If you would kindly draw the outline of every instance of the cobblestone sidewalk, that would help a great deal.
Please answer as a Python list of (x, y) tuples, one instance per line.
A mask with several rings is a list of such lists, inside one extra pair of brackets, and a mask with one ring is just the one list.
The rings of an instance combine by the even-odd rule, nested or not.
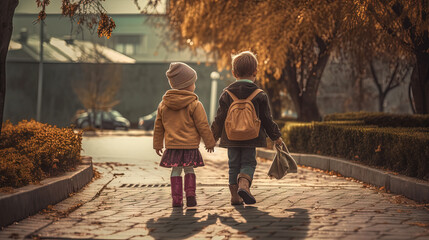
[(429, 239), (429, 212), (424, 206), (420, 206), (409, 200), (370, 188), (360, 183), (306, 168), (300, 168), (298, 174), (291, 174), (280, 180), (271, 180), (266, 175), (270, 162), (259, 160), (252, 191), (258, 201), (256, 205), (232, 207), (229, 203), (229, 190), (227, 184), (227, 174), (226, 153), (224, 149), (217, 148), (215, 154), (202, 153), (207, 166), (196, 169), (198, 206), (194, 208), (172, 209), (168, 177), (169, 169), (160, 169), (155, 160), (151, 166), (119, 164), (112, 162), (95, 164), (102, 177), (96, 180), (75, 195), (45, 211), (4, 229), (0, 233), (0, 239), (31, 237), (45, 239), (78, 238), (117, 239), (281, 239)]

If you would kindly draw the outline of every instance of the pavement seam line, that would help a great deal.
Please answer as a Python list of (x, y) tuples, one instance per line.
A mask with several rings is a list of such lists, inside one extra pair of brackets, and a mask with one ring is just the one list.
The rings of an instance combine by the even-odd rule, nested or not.
[[(76, 206), (70, 207), (72, 208), (67, 209), (67, 213), (65, 216), (61, 216), (45, 225), (39, 228), (31, 233), (26, 235), (24, 238), (25, 239), (32, 239), (39, 236), (35, 236), (37, 233), (61, 219), (66, 217), (71, 213), (78, 209), (82, 206), (90, 202), (91, 202), (100, 196), (103, 191), (107, 186), (111, 182), (118, 177), (116, 176), (118, 175), (113, 175), (112, 179), (110, 180), (105, 184), (103, 186), (91, 199), (87, 201)], [(73, 209), (70, 211), (68, 210)]]

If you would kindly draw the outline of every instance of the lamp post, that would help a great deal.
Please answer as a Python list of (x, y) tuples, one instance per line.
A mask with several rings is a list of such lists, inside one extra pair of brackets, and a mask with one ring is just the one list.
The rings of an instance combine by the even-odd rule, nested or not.
[(218, 72), (214, 71), (210, 73), (211, 83), (211, 89), (210, 108), (210, 115), (209, 113), (210, 122), (211, 124), (214, 120), (215, 114), (217, 89), (218, 81), (220, 77), (220, 75)]
[(37, 104), (36, 119), (37, 121), (41, 121), (42, 98), (43, 78), (43, 56), (44, 30), (44, 22), (45, 21), (41, 20), (40, 25), (40, 45), (39, 60), (39, 64), (38, 83), (37, 100)]

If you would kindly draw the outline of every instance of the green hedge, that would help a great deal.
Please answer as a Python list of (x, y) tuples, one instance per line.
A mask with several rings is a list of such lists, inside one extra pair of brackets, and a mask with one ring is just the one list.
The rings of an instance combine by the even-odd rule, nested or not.
[(36, 182), (50, 176), (56, 175), (59, 173), (73, 169), (80, 161), (81, 142), (82, 138), (81, 133), (74, 133), (73, 129), (69, 128), (59, 128), (45, 124), (40, 123), (33, 120), (29, 121), (24, 120), (16, 125), (7, 122), (3, 124), (2, 132), (0, 136), (0, 187), (20, 187), (32, 182)]
[(324, 118), (324, 121), (363, 121), (365, 125), (374, 125), (382, 127), (418, 127), (429, 128), (429, 115), (427, 114), (423, 115), (419, 114), (409, 115), (411, 114), (394, 114), (386, 113), (364, 112), (352, 112), (348, 113), (338, 113), (326, 115)]
[(428, 129), (420, 128), (380, 128), (376, 126), (355, 125), (326, 122), (314, 122), (312, 123), (288, 123), (282, 130), (283, 136), (291, 151), (303, 153), (312, 153), (338, 157), (359, 161), (365, 164), (384, 168), (410, 176), (425, 179), (429, 179), (429, 138)]
[(291, 122), (296, 122), (297, 120), (297, 119), (293, 117), (292, 117), (287, 116), (283, 117), (279, 119), (275, 119), (274, 122), (278, 125), (280, 129), (282, 129), (286, 123)]

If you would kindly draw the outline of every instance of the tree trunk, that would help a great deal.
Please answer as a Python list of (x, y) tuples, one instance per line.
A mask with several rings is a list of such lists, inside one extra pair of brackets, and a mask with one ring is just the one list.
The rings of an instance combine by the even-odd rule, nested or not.
[(301, 115), (298, 115), (298, 120), (307, 122), (314, 121), (321, 121), (321, 116), (318, 108), (317, 101), (317, 97), (315, 93), (311, 93), (311, 94), (304, 93), (302, 97), (301, 98), (301, 111), (300, 109)]
[[(301, 90), (298, 84), (296, 76), (296, 68), (289, 66), (285, 70), (280, 80), (283, 81), (286, 86), (287, 90), (290, 95), (294, 105), (298, 117), (297, 121), (303, 121), (307, 122), (314, 121), (321, 121), (321, 116), (318, 108), (317, 101), (317, 94), (318, 82), (310, 80), (308, 84), (314, 84), (310, 88), (307, 84), (307, 88), (305, 92), (301, 92)], [(320, 77), (319, 79), (312, 79), (315, 80), (320, 81)]]
[[(296, 65), (289, 60), (286, 64), (286, 66), (282, 73), (280, 80), (283, 80), (288, 92), (290, 95), (295, 107), (298, 117), (298, 121), (303, 121), (307, 122), (312, 121), (320, 121), (322, 120), (317, 103), (317, 94), (320, 81), (324, 70), (329, 59), (329, 52), (326, 43), (321, 38), (317, 37), (316, 38), (320, 52), (317, 59), (317, 63), (310, 69), (306, 83), (306, 85), (301, 88), (298, 82)], [(301, 68), (306, 67), (301, 64)]]
[(281, 118), (282, 108), (282, 103), (280, 95), (280, 90), (285, 88), (284, 87), (280, 81), (276, 80), (273, 75), (266, 75), (269, 79), (269, 84), (265, 84), (264, 88), (269, 98), (272, 115), (274, 119), (279, 119)]
[(269, 98), (271, 109), (273, 119), (279, 119), (281, 118), (281, 114), (282, 106), (279, 91), (280, 89), (270, 86), (272, 85), (265, 87), (266, 90), (269, 97)]
[(89, 126), (91, 129), (95, 128), (95, 116), (96, 114), (94, 109), (92, 109), (92, 112), (89, 112), (89, 110), (87, 110), (89, 119)]
[(412, 72), (411, 79), (411, 85), (416, 113), (419, 114), (429, 114), (429, 53), (422, 52), (418, 52), (416, 55), (416, 65)]
[(385, 94), (383, 93), (379, 93), (379, 112), (384, 112), (384, 108)]
[(416, 114), (415, 106), (413, 98), (412, 93), (411, 81), (410, 80), (408, 87), (408, 96), (411, 109), (413, 114)]
[(0, 3), (0, 134), (2, 126), (5, 102), (6, 86), (6, 57), (8, 50), (10, 42), (12, 32), (13, 28), (13, 24), (12, 21), (15, 9), (18, 4), (18, 0), (1, 0)]
[(358, 76), (357, 83), (357, 90), (356, 88), (357, 94), (357, 100), (358, 98), (357, 105), (357, 109), (358, 111), (362, 111), (363, 110), (363, 106), (365, 98), (364, 90), (363, 85), (363, 78), (359, 77)]

